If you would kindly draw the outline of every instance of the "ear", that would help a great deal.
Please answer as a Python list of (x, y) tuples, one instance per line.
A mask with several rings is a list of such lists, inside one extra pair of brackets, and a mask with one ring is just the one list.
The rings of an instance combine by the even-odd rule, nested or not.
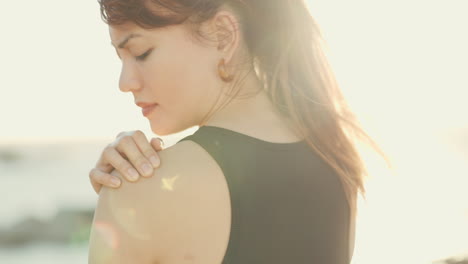
[(239, 24), (236, 17), (228, 11), (223, 11), (218, 12), (213, 19), (213, 24), (215, 31), (215, 36), (217, 43), (217, 49), (222, 53), (227, 65), (231, 60), (239, 46), (240, 41), (240, 37)]

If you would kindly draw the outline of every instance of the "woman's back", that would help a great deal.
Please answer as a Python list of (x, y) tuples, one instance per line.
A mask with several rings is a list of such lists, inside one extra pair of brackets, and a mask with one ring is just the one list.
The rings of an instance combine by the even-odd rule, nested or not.
[(220, 235), (219, 239), (226, 242), (225, 252), (212, 252), (208, 254), (225, 254), (222, 264), (277, 263), (329, 263), (340, 264), (349, 263), (348, 251), (349, 247), (349, 208), (339, 179), (335, 172), (320, 159), (304, 141), (292, 143), (272, 143), (221, 127), (203, 126), (192, 135), (186, 137), (179, 141), (191, 140), (200, 146), (214, 159), (224, 175), (218, 175), (224, 179), (228, 188), (221, 190), (227, 193), (220, 195), (219, 190), (213, 190), (215, 200), (221, 197), (229, 197), (230, 201), (224, 200), (225, 208), (231, 208), (231, 222), (228, 216), (220, 217), (225, 222), (213, 227), (212, 231)]

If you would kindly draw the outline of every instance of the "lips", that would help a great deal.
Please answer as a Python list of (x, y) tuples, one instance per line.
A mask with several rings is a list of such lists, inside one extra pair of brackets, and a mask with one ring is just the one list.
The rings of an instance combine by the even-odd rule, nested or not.
[(142, 113), (144, 116), (148, 116), (157, 106), (159, 104), (155, 103), (149, 103), (143, 102), (139, 102), (135, 104), (142, 108)]
[(157, 106), (157, 104), (152, 104), (154, 105), (150, 105), (142, 108), (142, 113), (145, 117), (149, 115)]

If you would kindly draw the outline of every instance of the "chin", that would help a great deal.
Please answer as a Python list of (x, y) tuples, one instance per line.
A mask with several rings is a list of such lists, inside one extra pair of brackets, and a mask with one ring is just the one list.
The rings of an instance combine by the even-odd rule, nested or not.
[(180, 132), (176, 127), (168, 125), (164, 125), (158, 124), (158, 125), (151, 123), (151, 128), (152, 132), (159, 136), (165, 136), (173, 134)]
[(153, 133), (159, 136), (164, 136), (169, 135), (174, 133), (169, 129), (166, 127), (159, 125), (160, 126), (152, 125), (151, 124), (151, 129)]
[(182, 132), (192, 127), (194, 126), (183, 126), (185, 125), (179, 123), (166, 125), (161, 125), (161, 123), (155, 124), (157, 123), (151, 123), (151, 128), (152, 132), (159, 136), (165, 136), (174, 134)]

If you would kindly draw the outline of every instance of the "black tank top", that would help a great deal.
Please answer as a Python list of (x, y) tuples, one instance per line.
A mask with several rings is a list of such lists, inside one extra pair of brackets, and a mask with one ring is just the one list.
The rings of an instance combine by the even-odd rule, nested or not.
[(222, 264), (347, 264), (351, 261), (348, 256), (349, 244), (349, 222), (350, 212), (341, 183), (336, 173), (303, 141), (292, 143), (275, 143), (266, 141), (220, 127), (202, 126), (192, 135), (185, 137), (179, 141), (192, 140), (205, 149), (216, 161), (224, 173), (229, 188), (231, 203), (231, 227), (228, 245)]

